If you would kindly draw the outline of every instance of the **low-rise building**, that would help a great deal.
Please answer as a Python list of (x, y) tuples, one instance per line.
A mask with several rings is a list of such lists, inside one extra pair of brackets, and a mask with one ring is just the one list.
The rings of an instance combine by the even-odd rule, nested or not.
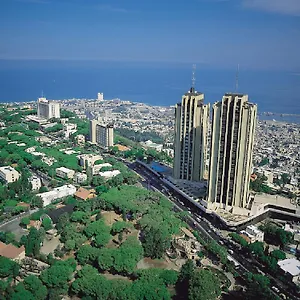
[(87, 174), (83, 173), (79, 173), (79, 172), (75, 174), (74, 177), (74, 182), (80, 184), (85, 183), (87, 180)]
[(34, 190), (39, 190), (41, 187), (41, 180), (40, 178), (36, 176), (32, 176), (33, 177), (29, 178), (29, 181), (31, 185), (33, 191)]
[(300, 279), (300, 261), (296, 259), (292, 258), (293, 259), (287, 259), (279, 261), (278, 260), (278, 265), (281, 270), (289, 279), (290, 280), (295, 283), (299, 283)]
[(2, 242), (0, 242), (0, 256), (2, 256), (11, 259), (15, 261), (20, 261), (25, 258), (25, 248), (26, 247), (22, 246), (19, 248), (18, 248), (11, 244), (8, 244), (8, 245)]
[(69, 124), (65, 124), (63, 127), (64, 132), (66, 140), (67, 139), (70, 137), (71, 133), (72, 134), (76, 132), (77, 132), (77, 124), (67, 123)]
[(148, 140), (145, 142), (140, 142), (140, 143), (142, 146), (143, 147), (147, 149), (148, 148), (156, 150), (156, 151), (161, 152), (163, 148), (163, 145), (161, 144), (157, 144), (151, 141), (152, 140)]
[(111, 178), (116, 176), (120, 174), (120, 171), (118, 170), (114, 170), (110, 171), (100, 172), (99, 175), (106, 178)]
[(82, 187), (80, 187), (77, 191), (74, 196), (78, 199), (80, 200), (84, 200), (91, 199), (96, 197), (96, 194), (94, 189), (88, 190)]
[(75, 173), (75, 171), (64, 167), (61, 167), (56, 169), (56, 175), (61, 178), (68, 179), (70, 179), (74, 177)]
[(11, 183), (16, 181), (20, 178), (20, 174), (15, 169), (10, 166), (3, 166), (5, 167), (0, 167), (0, 175), (1, 179), (7, 183)]
[(246, 227), (246, 230), (241, 231), (241, 234), (245, 235), (249, 238), (251, 243), (258, 241), (263, 242), (264, 240), (264, 232), (263, 232), (257, 228), (257, 227), (253, 225), (250, 225)]
[(92, 167), (92, 175), (99, 175), (99, 172), (100, 174), (102, 168), (105, 167), (111, 167), (113, 166), (109, 163), (105, 163), (101, 164), (95, 165)]
[(101, 155), (89, 154), (81, 154), (83, 155), (78, 155), (77, 157), (79, 160), (79, 165), (83, 167), (84, 169), (88, 167), (93, 167), (95, 162), (99, 160), (102, 160), (102, 156)]
[(75, 142), (79, 145), (84, 145), (85, 143), (85, 136), (81, 134), (77, 135), (75, 138)]
[(50, 204), (52, 202), (58, 199), (64, 198), (65, 197), (74, 195), (76, 192), (76, 187), (72, 185), (65, 185), (54, 189), (51, 191), (43, 193), (37, 194), (43, 201), (43, 205), (46, 206)]

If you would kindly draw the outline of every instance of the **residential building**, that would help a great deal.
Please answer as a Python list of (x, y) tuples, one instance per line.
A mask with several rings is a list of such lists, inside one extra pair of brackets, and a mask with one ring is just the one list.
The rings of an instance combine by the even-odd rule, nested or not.
[(295, 283), (299, 284), (300, 278), (300, 261), (294, 258), (290, 258), (292, 259), (287, 259), (279, 261), (277, 263), (283, 274), (284, 273), (287, 277), (288, 279)]
[(30, 177), (29, 181), (32, 187), (32, 190), (39, 190), (41, 187), (41, 180), (40, 178), (36, 176), (31, 176), (33, 177)]
[(102, 156), (101, 155), (91, 154), (81, 154), (83, 155), (78, 155), (77, 157), (79, 160), (79, 165), (83, 167), (85, 170), (88, 167), (93, 167), (96, 161), (101, 160), (102, 160)]
[(74, 182), (80, 184), (85, 183), (87, 180), (87, 174), (83, 173), (79, 173), (79, 172), (75, 174), (74, 177)]
[(102, 92), (101, 94), (100, 91), (97, 95), (97, 100), (99, 101), (103, 101), (104, 100), (104, 96)]
[(26, 247), (22, 246), (19, 248), (18, 248), (11, 244), (6, 244), (2, 242), (0, 242), (0, 256), (2, 256), (13, 260), (18, 262), (25, 258), (25, 248)]
[(114, 135), (114, 127), (113, 123), (108, 123), (108, 124), (100, 122), (99, 120), (91, 120), (90, 123), (90, 141), (97, 144), (101, 147), (106, 148), (112, 147), (114, 144), (113, 145)]
[(148, 148), (156, 150), (157, 152), (161, 152), (163, 148), (163, 144), (159, 144), (155, 143), (150, 140), (145, 141), (147, 142), (140, 142), (140, 143), (142, 146), (143, 147), (147, 149)]
[(257, 105), (248, 102), (248, 95), (228, 93), (224, 95), (222, 101), (216, 102), (213, 106), (210, 162), (208, 192), (208, 208), (213, 209), (222, 208), (238, 214), (246, 214), (245, 208), (247, 204), (249, 196), (249, 184), (252, 167), (252, 156), (254, 140), (254, 135), (256, 123)]
[(113, 171), (108, 171), (100, 172), (99, 175), (106, 178), (111, 178), (116, 176), (120, 174), (120, 171), (118, 170), (111, 170)]
[(96, 197), (96, 194), (94, 189), (88, 190), (82, 187), (80, 187), (77, 191), (74, 196), (76, 196), (74, 197), (80, 200), (84, 200), (91, 199)]
[(58, 167), (60, 168), (56, 168), (56, 176), (61, 177), (59, 178), (69, 179), (73, 178), (75, 174), (75, 171), (64, 167)]
[(264, 240), (264, 232), (260, 230), (255, 226), (254, 225), (250, 225), (246, 227), (246, 230), (241, 231), (241, 234), (243, 234), (247, 236), (250, 240), (251, 244), (252, 243), (256, 241), (263, 242)]
[(0, 167), (0, 178), (7, 183), (11, 183), (16, 181), (20, 178), (20, 174), (15, 169), (10, 166), (2, 166), (4, 167)]
[(57, 188), (55, 188), (51, 191), (38, 194), (36, 195), (39, 196), (43, 201), (43, 205), (46, 206), (50, 204), (52, 202), (58, 199), (64, 198), (65, 197), (74, 195), (76, 192), (76, 187), (72, 185), (65, 185)]
[(77, 124), (67, 123), (69, 124), (65, 124), (63, 127), (64, 132), (66, 140), (67, 139), (69, 139), (70, 135), (76, 132), (77, 132)]
[(76, 143), (79, 145), (84, 145), (85, 143), (85, 136), (81, 134), (80, 134), (76, 136), (75, 139)]
[(59, 119), (60, 117), (60, 106), (58, 102), (48, 100), (45, 98), (38, 98), (37, 105), (37, 116), (40, 118), (48, 119), (55, 118)]
[(195, 181), (199, 181), (207, 177), (207, 168), (206, 164), (207, 148), (207, 139), (209, 110), (209, 105), (204, 105), (204, 94), (196, 91), (193, 87), (186, 93), (182, 97), (182, 101), (175, 106), (175, 129), (174, 150), (175, 154), (174, 161), (174, 178), (179, 179)]
[(109, 163), (101, 163), (103, 164), (94, 165), (92, 168), (92, 175), (99, 175), (100, 172), (103, 167), (111, 167), (113, 166)]

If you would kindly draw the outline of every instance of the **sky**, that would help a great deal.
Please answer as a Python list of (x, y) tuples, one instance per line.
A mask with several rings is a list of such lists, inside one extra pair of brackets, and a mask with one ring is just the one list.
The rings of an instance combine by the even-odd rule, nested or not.
[(161, 62), (196, 63), (214, 67), (231, 68), (239, 64), (245, 68), (256, 70), (288, 70), (298, 74), (300, 70), (300, 0), (130, 0), (0, 0), (0, 60), (18, 59), (89, 60), (99, 60), (133, 62)]

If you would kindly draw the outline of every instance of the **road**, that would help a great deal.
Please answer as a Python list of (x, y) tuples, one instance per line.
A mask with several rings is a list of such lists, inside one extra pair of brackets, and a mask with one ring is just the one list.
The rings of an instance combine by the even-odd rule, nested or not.
[[(173, 202), (175, 211), (186, 211), (189, 213), (188, 224), (199, 232), (204, 239), (209, 239), (213, 240), (229, 249), (230, 254), (240, 265), (236, 271), (242, 276), (247, 272), (256, 273), (264, 273), (261, 269), (257, 267), (258, 263), (253, 258), (245, 257), (238, 245), (234, 244), (231, 240), (224, 238), (217, 227), (216, 221), (196, 207), (194, 206), (180, 194), (173, 190), (172, 191), (167, 188), (159, 177), (144, 167), (136, 163), (132, 163), (125, 161), (123, 161), (127, 166), (146, 180), (141, 183), (150, 190), (157, 190), (166, 196), (169, 200)], [(275, 293), (272, 289), (271, 292), (275, 295), (283, 297), (286, 295), (291, 299), (300, 299), (290, 292), (290, 288), (283, 284), (282, 282), (268, 274), (265, 275), (271, 280), (271, 284), (276, 286), (280, 292)]]

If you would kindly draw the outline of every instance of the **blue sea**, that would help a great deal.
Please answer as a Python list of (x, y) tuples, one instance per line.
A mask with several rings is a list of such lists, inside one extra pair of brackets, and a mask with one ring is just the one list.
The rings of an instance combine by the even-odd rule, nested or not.
[[(96, 98), (97, 92), (103, 92), (105, 99), (119, 98), (125, 100), (147, 103), (153, 105), (173, 105), (180, 101), (182, 95), (191, 87), (192, 68), (191, 64), (169, 63), (105, 62), (97, 61), (65, 61), (43, 60), (0, 60), (0, 102), (18, 102), (35, 100), (43, 94), (50, 99), (89, 98)], [(257, 103), (259, 112), (269, 112), (295, 114), (300, 114), (300, 74), (286, 71), (258, 71), (248, 70), (241, 67), (239, 75), (239, 92), (248, 94), (251, 102)], [(224, 92), (235, 92), (236, 69), (219, 69), (205, 65), (198, 65), (196, 72), (196, 89), (205, 93), (205, 102), (212, 103), (221, 99)]]

